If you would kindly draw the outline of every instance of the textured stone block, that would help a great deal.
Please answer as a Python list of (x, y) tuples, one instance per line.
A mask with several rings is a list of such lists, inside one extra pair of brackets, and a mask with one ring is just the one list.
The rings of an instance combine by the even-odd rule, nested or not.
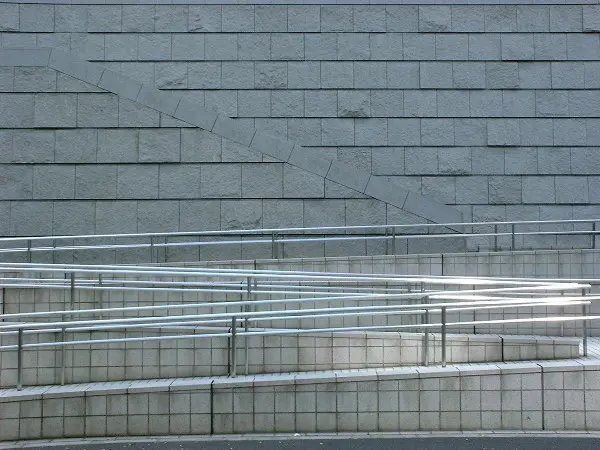
[(77, 95), (73, 94), (35, 94), (34, 127), (75, 127), (76, 123), (76, 115)]
[(435, 117), (437, 113), (436, 108), (436, 91), (430, 90), (415, 90), (413, 91), (407, 91), (404, 96), (404, 112), (405, 116), (420, 117)]
[(187, 200), (185, 201), (180, 201), (180, 218), (179, 231), (195, 231), (216, 230), (220, 229), (220, 200)]
[(397, 146), (420, 145), (420, 139), (421, 135), (420, 126), (420, 119), (388, 119), (388, 144), (391, 145)]
[(270, 60), (270, 34), (253, 34), (238, 34), (238, 55), (243, 55), (245, 59), (258, 60)]
[(354, 62), (354, 88), (386, 88), (386, 65), (382, 62)]
[(419, 6), (419, 32), (446, 32), (451, 30), (451, 6), (446, 6)]
[(228, 164), (226, 165), (205, 165), (201, 171), (201, 178), (200, 189), (202, 197), (209, 198), (237, 198), (241, 197), (241, 164)]
[(9, 92), (13, 91), (13, 85), (15, 92), (55, 92), (57, 83), (57, 73), (55, 70), (45, 67), (16, 67), (14, 70), (14, 85), (12, 81), (12, 77), (9, 79), (11, 80)]
[(265, 154), (282, 161), (287, 161), (291, 154), (294, 145), (293, 142), (287, 141), (259, 130), (255, 134), (251, 144), (251, 148), (257, 151)]
[(244, 145), (249, 146), (252, 140), (255, 130), (246, 126), (243, 122), (233, 120), (222, 116), (218, 116), (216, 121), (212, 130), (216, 134)]
[(186, 129), (181, 131), (181, 139), (182, 143), (181, 152), (181, 158), (182, 162), (219, 162), (221, 159), (221, 138), (211, 133), (201, 129)]
[(277, 39), (271, 39), (271, 60), (300, 60), (304, 59), (304, 36), (301, 34), (279, 34)]
[(320, 86), (320, 62), (288, 62), (288, 79), (287, 84), (289, 89), (318, 89)]
[(497, 6), (487, 5), (484, 7), (485, 21), (485, 32), (513, 32), (517, 31), (517, 19), (516, 6), (512, 5), (501, 5)]
[(456, 177), (456, 204), (488, 204), (488, 181), (487, 177), (479, 176), (472, 176), (468, 177)]
[(585, 84), (584, 73), (585, 75), (585, 68), (584, 63), (580, 62), (551, 62), (552, 80), (552, 87), (555, 89), (573, 89), (584, 88)]
[(180, 130), (176, 129), (159, 129), (155, 130), (149, 129), (141, 129), (139, 135), (139, 162), (180, 162)]
[(419, 87), (419, 64), (415, 62), (387, 62), (387, 88), (415, 89)]
[(350, 119), (321, 119), (322, 141), (322, 145), (354, 145), (354, 122)]
[(175, 6), (173, 5), (155, 5), (154, 26), (155, 31), (160, 32), (183, 32), (187, 31), (188, 26), (188, 6), (180, 5)]
[(403, 51), (403, 35), (400, 33), (387, 33), (383, 34), (370, 34), (370, 47), (371, 59), (380, 60), (397, 60), (402, 59)]
[(597, 35), (581, 34), (567, 34), (567, 55), (569, 60), (595, 60), (600, 58), (600, 41)]
[(117, 167), (108, 165), (82, 165), (76, 167), (75, 178), (75, 197), (78, 199), (112, 199), (116, 198), (117, 177)]
[(304, 96), (302, 91), (273, 91), (271, 94), (271, 113), (272, 117), (302, 117), (304, 114)]
[(522, 178), (522, 202), (528, 204), (542, 204), (555, 203), (556, 199), (555, 192), (555, 186), (554, 177), (540, 177), (526, 176)]
[[(420, 88), (451, 88), (453, 84), (452, 69), (452, 62), (420, 62)], [(404, 97), (408, 99), (408, 95)]]
[(370, 107), (372, 116), (377, 117), (400, 117), (403, 115), (404, 107), (404, 94), (402, 90), (373, 90), (371, 93)]
[(429, 34), (410, 33), (403, 36), (403, 51), (405, 60), (435, 60), (435, 35)]
[(127, 100), (123, 98), (119, 98), (119, 127), (159, 127), (159, 112), (138, 103)]
[(534, 34), (534, 55), (536, 60), (567, 60), (566, 37), (564, 34), (554, 34), (551, 33), (547, 34)]
[(503, 93), (503, 116), (508, 117), (531, 117), (535, 115), (535, 92), (531, 91), (520, 92), (504, 90)]
[(138, 37), (138, 58), (141, 60), (154, 60), (158, 61), (171, 59), (171, 34), (140, 34)]
[(262, 200), (242, 200), (240, 201), (223, 201), (221, 204), (221, 229), (225, 230), (236, 229), (254, 229), (262, 227)]
[(15, 130), (13, 133), (6, 136), (7, 147), (4, 147), (4, 153), (3, 158), (5, 162), (20, 163), (37, 163), (54, 162), (54, 134), (52, 131), (38, 130)]
[(452, 117), (456, 116), (456, 111), (469, 111), (469, 91), (465, 90), (441, 90), (437, 92), (437, 117)]
[(464, 63), (456, 62), (452, 64), (453, 87), (464, 89), (479, 89), (485, 87), (486, 79), (485, 63)]
[(568, 177), (560, 176), (555, 177), (556, 201), (558, 203), (574, 204), (581, 203), (588, 203), (589, 201), (587, 177), (580, 177), (570, 176)]
[(33, 127), (34, 121), (34, 96), (30, 94), (0, 94), (0, 127), (7, 128), (14, 128)]
[(354, 31), (357, 32), (386, 32), (386, 19), (385, 6), (381, 5), (357, 5), (353, 7)]
[(287, 27), (289, 32), (316, 32), (320, 31), (320, 5), (290, 5), (287, 9)]
[[(36, 201), (34, 202), (12, 202), (10, 209), (10, 234), (18, 236), (52, 235), (53, 211), (53, 203), (50, 201)], [(33, 216), (37, 220), (30, 220)]]
[(585, 120), (577, 119), (557, 119), (553, 121), (554, 133), (554, 145), (572, 146), (575, 145), (586, 145), (586, 127)]
[(600, 31), (600, 5), (587, 5), (583, 7), (583, 31)]
[(468, 60), (468, 36), (465, 34), (438, 34), (436, 37), (436, 59), (441, 60)]
[(553, 145), (553, 121), (549, 119), (522, 119), (519, 124), (521, 140), (521, 145)]
[(452, 32), (484, 32), (484, 8), (480, 6), (452, 5)]
[(518, 63), (486, 63), (486, 87), (489, 89), (504, 89), (517, 88), (519, 80), (518, 71)]
[(33, 185), (33, 167), (21, 165), (5, 165), (0, 168), (0, 193), (3, 200), (32, 199)]
[(369, 34), (353, 34), (349, 33), (347, 34), (339, 34), (337, 41), (337, 59), (342, 60), (365, 60), (370, 58), (370, 51)]
[(198, 63), (188, 63), (188, 87), (195, 89), (216, 89), (221, 87), (221, 64), (212, 62), (202, 62)]
[(165, 232), (177, 230), (179, 223), (179, 201), (140, 201), (138, 204), (138, 232), (144, 233), (147, 232)]
[(98, 131), (98, 140), (97, 161), (101, 163), (134, 162), (138, 162), (138, 131), (127, 129), (109, 129)]
[(137, 233), (137, 202), (133, 201), (96, 201), (96, 233)]
[(562, 174), (570, 172), (570, 150), (567, 148), (557, 148), (547, 147), (545, 148), (538, 148), (538, 172), (541, 174)]
[(298, 142), (303, 145), (317, 146), (321, 145), (321, 123), (319, 119), (295, 119), (287, 119), (287, 135), (289, 140)]
[(579, 5), (550, 5), (550, 32), (582, 32), (582, 7)]
[(387, 32), (414, 32), (418, 31), (418, 5), (390, 5), (392, 4), (386, 6), (386, 28)]
[(256, 32), (286, 32), (288, 23), (287, 17), (288, 9), (285, 5), (256, 5), (255, 8), (254, 24)]
[(326, 176), (327, 179), (360, 192), (364, 192), (370, 176), (368, 172), (364, 171), (360, 171), (349, 165), (336, 160), (334, 159)]
[(263, 63), (255, 63), (255, 87), (261, 89), (272, 89), (285, 88), (287, 85), (287, 63), (283, 62), (267, 62)]
[(175, 34), (172, 39), (172, 60), (187, 60), (189, 59), (200, 60), (204, 59), (205, 53), (204, 54), (205, 40), (204, 35), (200, 34)]
[(237, 59), (237, 35), (233, 34), (209, 34), (205, 36), (205, 57), (209, 60), (233, 60)]
[[(57, 130), (55, 134), (55, 162), (80, 163), (91, 163), (96, 161), (97, 131), (93, 129), (75, 129), (71, 130)], [(50, 150), (46, 145), (45, 148)]]
[(240, 90), (238, 93), (238, 117), (270, 117), (271, 113), (271, 96), (269, 91), (262, 91)]
[(118, 96), (111, 94), (81, 94), (77, 95), (77, 127), (114, 127), (118, 126)]
[(506, 175), (513, 174), (511, 175), (526, 174), (537, 174), (537, 148), (518, 148), (520, 149), (508, 150), (505, 153), (505, 167), (504, 171)]
[(155, 66), (155, 84), (158, 89), (183, 89), (187, 87), (187, 75), (188, 71), (187, 64), (183, 63), (157, 63)]
[(254, 32), (254, 6), (250, 5), (222, 5), (222, 31), (227, 32)]
[(345, 226), (345, 200), (327, 200), (304, 200), (304, 227)]
[(370, 117), (371, 113), (370, 108), (370, 96), (368, 91), (339, 91), (337, 105), (337, 117)]
[(324, 187), (323, 178), (318, 175), (303, 170), (291, 165), (283, 165), (283, 196), (290, 198), (322, 198), (324, 195)]
[(433, 174), (437, 174), (439, 165), (438, 162), (438, 152), (436, 148), (412, 147), (405, 149), (405, 173), (408, 175), (418, 175), (424, 173)]
[(487, 121), (484, 119), (454, 119), (454, 137), (457, 145), (485, 145), (487, 142)]
[[(123, 13), (122, 32), (153, 32), (154, 28), (155, 6), (153, 5), (123, 5)], [(58, 23), (58, 16), (57, 18), (57, 25)]]
[(0, 5), (0, 31), (19, 31), (19, 4), (9, 4), (7, 3)]
[(19, 32), (54, 32), (54, 5), (32, 4), (20, 4)]
[[(54, 204), (52, 232), (57, 235), (73, 235), (89, 233), (89, 230), (95, 229), (95, 202), (87, 201), (76, 201), (74, 202), (55, 202)], [(68, 407), (65, 404), (65, 409)]]
[(551, 72), (549, 63), (537, 63), (519, 63), (519, 86), (523, 89), (549, 89), (551, 86)]
[(549, 32), (549, 5), (519, 5), (517, 8), (517, 30), (520, 32)]
[(515, 119), (490, 119), (488, 122), (488, 145), (499, 146), (514, 146), (520, 144), (520, 140), (519, 121)]
[(120, 32), (122, 29), (122, 24), (121, 20), (122, 16), (122, 7), (119, 5), (91, 5), (87, 7), (88, 13), (88, 27), (87, 31), (92, 32)]
[(532, 60), (534, 57), (534, 43), (533, 34), (504, 34), (501, 36), (502, 50), (502, 60)]
[(104, 58), (107, 60), (119, 61), (130, 60), (137, 60), (138, 54), (138, 36), (134, 34), (123, 34), (114, 34), (105, 36), (105, 41)]
[(200, 198), (200, 188), (201, 172), (200, 165), (186, 164), (180, 165), (161, 165), (159, 172), (159, 188), (158, 190), (159, 198), (166, 199)]
[(501, 35), (497, 34), (469, 34), (468, 44), (469, 42), (469, 60), (501, 60)]
[(471, 116), (478, 117), (487, 117), (502, 116), (502, 91), (470, 91), (470, 110)]
[(321, 62), (321, 88), (333, 88), (337, 89), (348, 88), (352, 88), (354, 84), (353, 79), (353, 62)]
[(373, 175), (404, 175), (404, 166), (405, 152), (403, 147), (385, 147), (378, 149), (373, 149), (372, 154), (372, 171)]
[(292, 165), (323, 177), (325, 177), (328, 172), (332, 162), (330, 159), (315, 156), (308, 153), (307, 149), (301, 147), (296, 144), (288, 161)]
[(181, 100), (178, 105), (176, 110), (172, 116), (190, 124), (195, 125), (207, 130), (212, 130), (214, 127), (217, 120), (217, 114), (207, 110), (194, 103), (185, 100)]
[(491, 176), (489, 179), (489, 202), (492, 204), (517, 204), (522, 203), (522, 194), (521, 177)]
[(222, 16), (221, 5), (190, 5), (189, 8), (188, 27), (188, 31), (209, 32), (217, 32), (221, 31), (221, 18)]
[(421, 145), (454, 145), (454, 123), (452, 119), (421, 119)]
[(263, 226), (266, 228), (279, 228), (296, 227), (303, 223), (303, 202), (300, 200), (267, 200), (263, 202)]
[(243, 164), (241, 177), (242, 189), (242, 197), (247, 198), (278, 198), (283, 196), (283, 164), (262, 164)]
[(5, 93), (13, 92), (15, 68), (13, 67), (0, 67), (0, 90)]
[[(159, 194), (158, 190), (159, 182), (159, 166), (147, 164), (144, 165), (130, 164), (118, 166), (117, 175), (118, 179), (117, 188), (117, 198), (122, 199), (157, 199)], [(193, 191), (191, 185), (188, 190)]]
[(424, 196), (436, 201), (443, 203), (456, 204), (456, 177), (422, 177), (422, 193)]
[(354, 24), (353, 23), (353, 9), (350, 7), (346, 7), (323, 5), (321, 7), (321, 31), (326, 32), (349, 32), (353, 31)]

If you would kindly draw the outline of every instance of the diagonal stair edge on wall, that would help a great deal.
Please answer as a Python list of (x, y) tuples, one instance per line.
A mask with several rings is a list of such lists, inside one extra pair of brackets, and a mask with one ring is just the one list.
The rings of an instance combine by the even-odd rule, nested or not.
[(45, 66), (173, 117), (185, 122), (246, 146), (249, 150), (269, 156), (312, 173), (376, 199), (397, 207), (405, 211), (436, 223), (456, 223), (462, 221), (462, 214), (457, 209), (405, 189), (393, 181), (380, 177), (374, 177), (368, 172), (358, 170), (345, 163), (308, 154), (302, 146), (254, 128), (249, 129), (236, 120), (220, 115), (184, 98), (184, 94), (167, 92), (146, 85), (117, 73), (55, 49), (39, 48), (0, 49), (0, 65), (13, 66)]

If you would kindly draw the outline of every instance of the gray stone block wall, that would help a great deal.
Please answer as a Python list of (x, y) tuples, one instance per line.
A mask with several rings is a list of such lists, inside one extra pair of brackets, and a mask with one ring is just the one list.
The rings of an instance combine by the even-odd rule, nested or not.
[[(395, 183), (414, 220), (435, 220), (436, 203), (450, 205), (469, 220), (594, 217), (600, 209), (600, 8), (596, 5), (185, 5), (65, 5), (0, 3), (0, 44), (2, 48), (52, 47), (134, 79), (132, 84), (91, 72), (78, 77), (41, 65), (34, 67), (0, 59), (0, 197), (3, 210), (0, 227), (3, 234), (106, 232), (161, 230), (250, 226), (357, 224), (394, 220), (396, 204), (387, 204), (376, 183)], [(310, 162), (313, 174), (278, 161), (304, 161), (316, 157), (340, 160), (345, 170)], [(291, 141), (289, 148), (269, 141), (254, 131), (261, 130)], [(152, 99), (139, 83), (169, 92), (175, 96)], [(179, 120), (185, 117), (202, 124), (206, 131)], [(118, 211), (123, 223), (117, 224), (108, 211)], [(376, 202), (367, 198), (370, 192), (381, 194)], [(208, 112), (200, 114), (191, 104), (203, 106)], [(293, 144), (302, 145), (301, 153), (290, 150)], [(206, 218), (193, 216), (206, 207)], [(26, 221), (32, 213), (41, 220)], [(165, 210), (174, 217), (160, 217)]]

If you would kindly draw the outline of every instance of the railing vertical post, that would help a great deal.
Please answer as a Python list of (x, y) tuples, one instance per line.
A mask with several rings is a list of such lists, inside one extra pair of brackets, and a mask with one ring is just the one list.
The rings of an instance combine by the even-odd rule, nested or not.
[[(588, 354), (588, 325), (587, 321), (588, 309), (588, 305), (583, 303), (582, 307), (584, 319), (583, 320), (582, 332), (583, 336), (582, 335), (583, 347), (583, 356), (587, 356)], [(586, 290), (582, 288), (582, 296), (586, 296)]]
[(385, 230), (385, 254), (388, 255), (389, 255), (389, 243), (388, 238), (389, 230), (387, 227), (383, 230)]
[(515, 251), (515, 225), (513, 222), (511, 225), (511, 250)]
[(395, 255), (396, 253), (396, 232), (395, 227), (392, 227), (392, 255)]
[(31, 263), (32, 261), (32, 253), (31, 255), (32, 242), (33, 241), (29, 240), (27, 242), (27, 247), (28, 263)]
[[(249, 371), (249, 348), (248, 335), (244, 336), (245, 354), (245, 374), (248, 375)], [(246, 302), (250, 301), (251, 295), (251, 285), (252, 281), (251, 277), (247, 277), (247, 295)], [(245, 314), (244, 321), (244, 330), (247, 334), (249, 328), (248, 325), (248, 318)], [(244, 306), (244, 311), (247, 312), (249, 311), (249, 305), (247, 302)]]
[(230, 377), (236, 377), (236, 341), (237, 325), (237, 321), (236, 316), (232, 317), (231, 328), (230, 352), (230, 359), (231, 363), (230, 370)]
[(61, 350), (61, 371), (60, 384), (63, 385), (65, 384), (65, 380), (66, 358), (66, 354), (64, 342), (65, 342), (65, 329), (63, 326), (61, 329), (61, 343), (62, 341)]
[(71, 271), (70, 278), (70, 309), (74, 309), (75, 295), (75, 273)]
[(441, 351), (442, 367), (446, 367), (446, 324), (447, 320), (446, 319), (446, 307), (444, 306), (441, 311), (441, 320), (442, 324), (441, 333)]
[(19, 327), (18, 331), (17, 354), (17, 391), (22, 389), (23, 357), (23, 329)]
[[(427, 366), (429, 362), (429, 331), (427, 326), (424, 327), (423, 350), (423, 366)], [(429, 309), (425, 309), (425, 311), (422, 317), (422, 325), (428, 325), (429, 321)], [(428, 297), (423, 298), (423, 303), (426, 305), (428, 302)]]
[(494, 226), (494, 251), (497, 251), (498, 249), (498, 226), (496, 223)]
[(276, 233), (272, 232), (271, 236), (272, 252), (272, 259), (278, 259), (278, 250), (276, 242), (276, 237), (277, 237)]

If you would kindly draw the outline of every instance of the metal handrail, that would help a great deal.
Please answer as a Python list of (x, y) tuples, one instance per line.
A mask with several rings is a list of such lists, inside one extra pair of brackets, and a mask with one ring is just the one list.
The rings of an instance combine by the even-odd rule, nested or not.
[[(511, 237), (511, 250), (516, 248), (515, 241), (516, 237), (535, 236), (545, 236), (584, 235), (592, 237), (591, 248), (595, 248), (595, 237), (600, 231), (596, 231), (596, 223), (599, 219), (574, 219), (564, 220), (501, 221), (404, 224), (313, 227), (269, 228), (253, 229), (201, 231), (102, 234), (8, 237), (0, 238), (0, 244), (24, 242), (26, 246), (0, 248), (0, 253), (27, 253), (30, 262), (33, 253), (70, 251), (99, 250), (150, 249), (150, 258), (153, 263), (155, 250), (176, 247), (195, 247), (227, 245), (268, 244), (272, 245), (272, 258), (279, 258), (279, 246), (288, 243), (295, 243), (386, 240), (386, 254), (388, 242), (392, 241), (392, 254), (397, 239), (412, 240), (439, 238), (474, 238), (493, 237), (493, 249), (498, 250), (498, 238)], [(517, 231), (516, 226), (543, 226), (552, 224), (562, 225), (591, 224), (591, 230), (583, 230)], [(130, 243), (122, 243), (74, 244), (76, 240), (113, 239), (139, 238), (150, 239), (146, 242)], [(493, 232), (464, 231), (464, 228), (485, 227), (494, 226)], [(220, 236), (240, 236), (240, 239), (233, 239), (202, 241), (201, 237), (210, 238)], [(197, 237), (194, 241), (169, 242), (170, 237)], [(425, 229), (426, 233), (402, 233), (403, 230), (420, 229)], [(51, 245), (33, 246), (41, 241), (51, 241)], [(266, 238), (243, 239), (244, 236), (266, 236)], [(56, 244), (66, 240), (74, 241), (72, 245)], [(440, 228), (445, 229), (449, 232), (432, 232)], [(505, 227), (508, 231), (499, 231), (499, 227)], [(365, 234), (352, 234), (359, 231)], [(157, 242), (160, 238), (165, 242)]]

